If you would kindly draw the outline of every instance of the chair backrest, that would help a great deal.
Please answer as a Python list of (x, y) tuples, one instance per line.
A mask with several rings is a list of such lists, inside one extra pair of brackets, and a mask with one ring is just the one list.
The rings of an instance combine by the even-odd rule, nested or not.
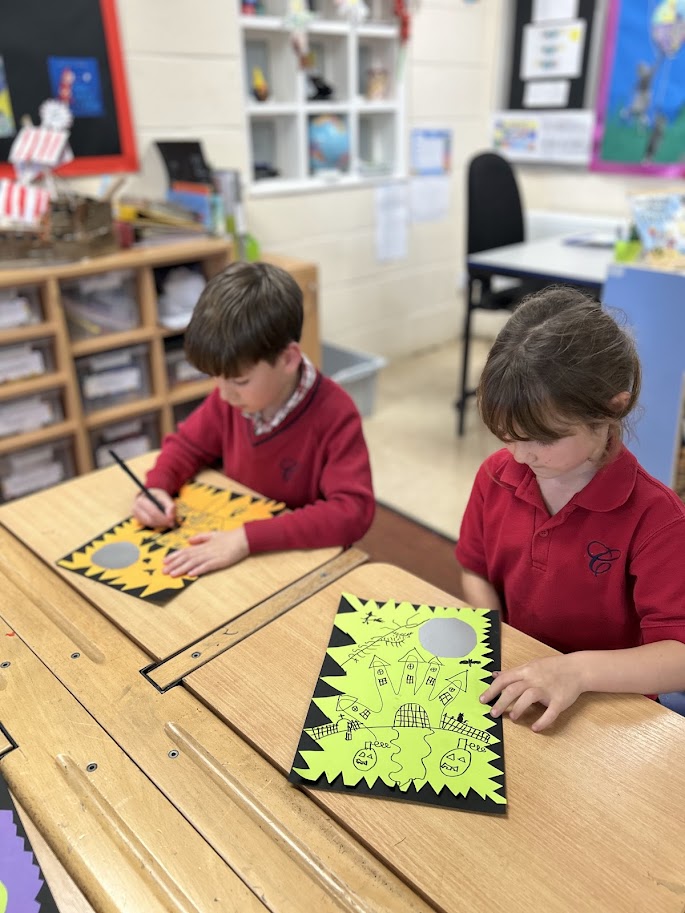
[(467, 181), (467, 253), (476, 253), (488, 249), (524, 241), (524, 225), (521, 201), (515, 175), (510, 163), (500, 155), (493, 152), (484, 152), (476, 155), (469, 161)]

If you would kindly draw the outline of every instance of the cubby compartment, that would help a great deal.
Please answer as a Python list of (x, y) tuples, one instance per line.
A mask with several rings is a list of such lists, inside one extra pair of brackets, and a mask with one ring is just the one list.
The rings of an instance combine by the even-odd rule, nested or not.
[(95, 355), (78, 358), (75, 362), (77, 375), (81, 393), (84, 412), (89, 413), (147, 397), (151, 394), (149, 355), (148, 346), (141, 344), (134, 346), (126, 347)]
[(292, 100), (295, 96), (298, 76), (297, 58), (291, 47), (289, 32), (269, 32), (261, 30), (251, 31), (248, 24), (246, 35), (244, 61), (245, 67), (245, 86), (249, 104), (276, 103), (284, 103)]
[[(310, 104), (337, 102), (347, 101), (350, 96), (349, 87), (347, 41), (344, 35), (318, 33), (314, 23), (310, 29), (309, 50), (311, 61), (307, 73), (307, 98)], [(308, 76), (318, 76), (326, 87), (331, 90), (331, 94), (318, 99), (312, 98), (313, 93), (316, 88), (316, 82)]]
[(169, 267), (160, 267), (154, 270), (154, 278), (157, 297), (157, 312), (159, 325), (174, 330), (182, 330), (187, 326), (196, 303), (206, 284), (207, 278), (200, 262), (190, 262)]
[(89, 339), (104, 334), (122, 332), (140, 326), (140, 310), (138, 304), (136, 290), (136, 277), (133, 270), (106, 272), (82, 277), (62, 283), (61, 298), (71, 340)]
[(376, 175), (388, 174), (392, 172), (396, 154), (396, 145), (399, 139), (395, 133), (397, 126), (395, 118), (390, 113), (374, 112), (360, 115), (359, 126), (359, 167), (361, 172), (370, 175)]
[(97, 428), (90, 432), (90, 441), (94, 465), (99, 468), (113, 464), (114, 460), (109, 451), (113, 449), (121, 459), (127, 460), (159, 447), (161, 442), (159, 419), (156, 414), (147, 414), (133, 419)]
[(7, 453), (0, 456), (0, 501), (5, 502), (51, 486), (71, 478), (75, 475), (75, 468), (72, 439), (67, 438), (48, 442), (39, 446)]
[(273, 178), (292, 178), (300, 176), (300, 159), (301, 141), (295, 116), (269, 114), (256, 111), (250, 121), (250, 141), (255, 180), (263, 180)]
[(310, 175), (322, 177), (347, 174), (350, 169), (351, 148), (349, 118), (346, 114), (333, 111), (308, 116), (308, 168)]
[(200, 371), (188, 361), (185, 355), (182, 336), (167, 338), (164, 343), (165, 349), (165, 360), (167, 371), (167, 380), (169, 388), (173, 389), (181, 384), (208, 378), (206, 374)]
[(49, 373), (55, 370), (54, 340), (50, 338), (42, 338), (7, 346), (0, 346), (0, 383), (24, 379)]
[(35, 324), (43, 321), (44, 316), (39, 289), (35, 285), (25, 287), (12, 287), (0, 288), (0, 330), (8, 329)]
[(397, 66), (397, 58), (396, 43), (389, 39), (370, 36), (359, 37), (357, 76), (357, 92), (359, 97), (370, 102), (390, 101), (396, 96), (395, 77)]
[(289, 0), (237, 0), (239, 11), (245, 16), (252, 16), (258, 18), (265, 16), (285, 16)]
[(0, 438), (25, 433), (49, 426), (64, 420), (63, 394), (61, 390), (49, 390), (37, 394), (6, 400), (0, 402)]

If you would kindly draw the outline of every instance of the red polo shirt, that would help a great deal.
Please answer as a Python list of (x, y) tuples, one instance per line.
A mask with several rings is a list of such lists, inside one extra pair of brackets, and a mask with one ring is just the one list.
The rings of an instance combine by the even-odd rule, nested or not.
[(616, 458), (606, 466), (554, 516), (549, 515), (532, 469), (516, 462), (505, 448), (490, 456), (479, 469), (462, 524), (455, 555), (462, 566), (489, 581), (501, 597), (505, 622), (562, 652), (626, 648), (644, 643), (670, 639), (685, 642), (685, 506), (673, 492), (648, 474), (624, 447)]

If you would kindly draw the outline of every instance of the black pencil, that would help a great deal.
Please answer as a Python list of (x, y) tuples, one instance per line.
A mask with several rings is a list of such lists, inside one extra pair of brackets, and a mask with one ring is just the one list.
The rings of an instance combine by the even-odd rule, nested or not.
[(109, 449), (109, 453), (117, 463), (133, 481), (147, 498), (164, 514), (166, 514), (165, 508), (162, 504), (150, 491), (144, 484), (126, 464), (112, 449)]

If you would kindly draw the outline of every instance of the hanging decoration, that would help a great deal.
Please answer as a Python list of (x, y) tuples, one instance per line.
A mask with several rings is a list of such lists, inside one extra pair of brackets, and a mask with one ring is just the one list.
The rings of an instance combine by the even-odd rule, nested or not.
[(400, 40), (403, 47), (408, 41), (410, 36), (411, 20), (411, 15), (407, 0), (394, 0), (394, 14), (399, 19), (400, 29)]
[(393, 0), (393, 10), (394, 14), (399, 21), (400, 31), (400, 52), (398, 57), (397, 72), (397, 81), (399, 82), (403, 72), (406, 55), (406, 48), (410, 37), (411, 29), (411, 19), (412, 13), (418, 11), (419, 1), (415, 0), (412, 4), (411, 0)]
[(291, 44), (296, 54), (300, 68), (305, 69), (309, 68), (313, 62), (309, 51), (308, 30), (310, 22), (314, 19), (314, 15), (303, 0), (289, 0), (288, 12), (283, 21), (285, 26), (291, 33)]

